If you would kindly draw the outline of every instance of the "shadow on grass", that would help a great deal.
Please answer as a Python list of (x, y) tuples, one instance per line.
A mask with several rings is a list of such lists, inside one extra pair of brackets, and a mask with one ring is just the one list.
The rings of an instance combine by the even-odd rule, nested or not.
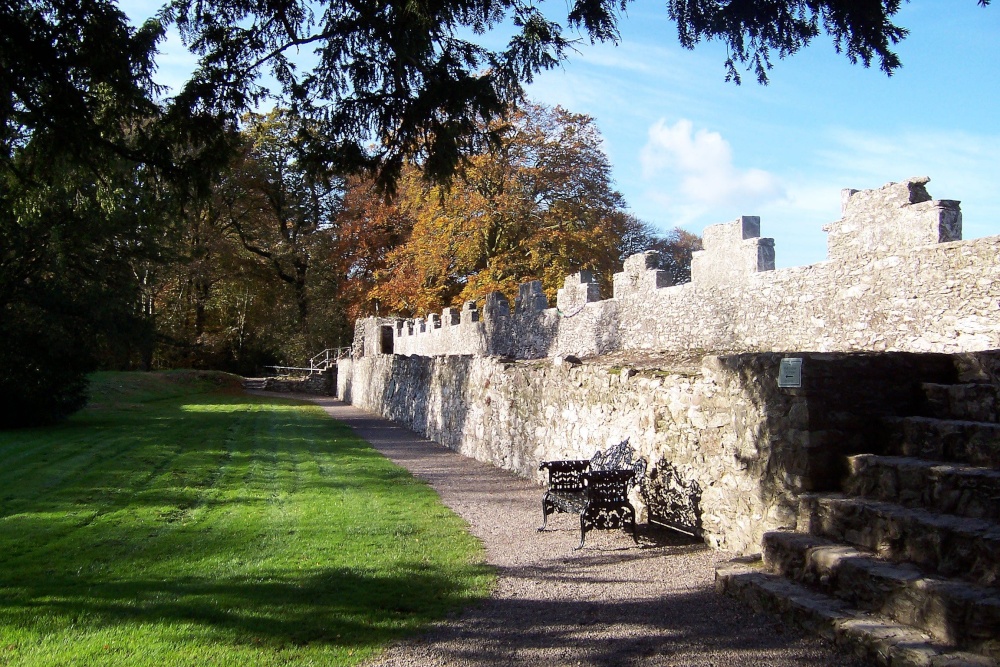
[(208, 631), (208, 640), (221, 642), (262, 641), (272, 645), (321, 643), (342, 646), (379, 646), (412, 632), (413, 628), (441, 617), (444, 609), (468, 602), (467, 591), (457, 585), (453, 573), (434, 572), (421, 565), (400, 566), (395, 576), (382, 576), (346, 568), (315, 568), (302, 572), (266, 572), (250, 578), (217, 579), (190, 577), (159, 579), (126, 579), (106, 581), (54, 573), (31, 578), (0, 576), (0, 621), (30, 630), (36, 623), (44, 633), (84, 622), (90, 631), (121, 625), (199, 625)]
[[(486, 566), (464, 564), (441, 548), (398, 542), (416, 532), (407, 513), (420, 506), (427, 522), (429, 491), (417, 497), (405, 490), (424, 486), (323, 414), (291, 410), (292, 403), (209, 395), (159, 402), (134, 412), (103, 409), (50, 431), (19, 432), (2, 449), (17, 465), (0, 470), (0, 634), (11, 628), (36, 636), (122, 626), (195, 624), (215, 642), (261, 641), (273, 646), (319, 644), (362, 647), (381, 646), (475, 598), (489, 574)], [(360, 505), (343, 515), (334, 510), (348, 497)], [(381, 521), (371, 523), (365, 513), (381, 502)], [(342, 559), (338, 547), (354, 554)]]

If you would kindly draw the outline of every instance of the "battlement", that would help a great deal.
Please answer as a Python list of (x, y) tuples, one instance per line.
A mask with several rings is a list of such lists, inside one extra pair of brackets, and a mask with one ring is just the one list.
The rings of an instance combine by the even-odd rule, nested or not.
[(1000, 236), (961, 241), (962, 218), (958, 201), (932, 199), (925, 188), (929, 179), (923, 176), (865, 191), (843, 190), (841, 219), (824, 227), (828, 234), (828, 262), (776, 271), (774, 239), (760, 237), (760, 217), (748, 216), (704, 229), (703, 249), (693, 255), (691, 283), (673, 286), (655, 251), (632, 255), (613, 277), (613, 298), (600, 300), (595, 277), (587, 270), (567, 277), (551, 308), (537, 280), (521, 285), (513, 309), (503, 295), (495, 292), (484, 299), (481, 308), (474, 302), (416, 319), (368, 318), (357, 322), (355, 354), (458, 355), (500, 356), (527, 359), (570, 354), (581, 357), (630, 350), (772, 351), (791, 350), (835, 351), (884, 350), (958, 352), (1000, 348)]
[(756, 216), (742, 216), (734, 222), (709, 226), (703, 232), (703, 250), (693, 253), (691, 270), (692, 281), (700, 284), (724, 285), (740, 281), (748, 274), (773, 270), (775, 266), (774, 240), (770, 238), (760, 238), (760, 218)]

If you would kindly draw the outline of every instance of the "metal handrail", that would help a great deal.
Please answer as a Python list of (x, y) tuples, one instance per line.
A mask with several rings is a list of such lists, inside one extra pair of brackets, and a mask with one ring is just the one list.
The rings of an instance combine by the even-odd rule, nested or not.
[(350, 356), (351, 347), (341, 347), (337, 348), (327, 348), (312, 357), (309, 361), (309, 369), (310, 373), (317, 372), (323, 372), (327, 370), (340, 359)]

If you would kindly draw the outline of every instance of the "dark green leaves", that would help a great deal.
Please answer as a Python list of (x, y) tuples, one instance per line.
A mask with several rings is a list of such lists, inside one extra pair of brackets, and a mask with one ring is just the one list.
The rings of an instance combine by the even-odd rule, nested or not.
[[(668, 15), (677, 23), (679, 40), (686, 48), (692, 48), (703, 39), (719, 39), (727, 45), (729, 56), (726, 62), (727, 79), (740, 83), (740, 65), (753, 72), (760, 83), (767, 84), (767, 72), (772, 68), (771, 53), (776, 52), (781, 58), (795, 53), (808, 44), (823, 31), (831, 36), (838, 51), (845, 53), (852, 63), (861, 62), (868, 68), (874, 61), (889, 76), (902, 64), (892, 47), (907, 35), (907, 31), (891, 22), (899, 9), (901, 0), (668, 0)], [(979, 2), (985, 7), (989, 0)]]

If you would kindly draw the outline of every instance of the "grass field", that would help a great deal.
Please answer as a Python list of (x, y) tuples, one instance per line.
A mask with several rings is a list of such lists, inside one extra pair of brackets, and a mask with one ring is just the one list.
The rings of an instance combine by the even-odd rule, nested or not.
[(476, 541), (465, 533), (463, 522), (440, 504), (432, 490), (383, 458), (314, 406), (245, 396), (223, 375), (182, 372), (163, 374), (99, 374), (94, 377), (91, 406), (61, 426), (0, 432), (0, 665), (352, 665), (372, 657), (388, 643), (487, 594), (493, 579)]

